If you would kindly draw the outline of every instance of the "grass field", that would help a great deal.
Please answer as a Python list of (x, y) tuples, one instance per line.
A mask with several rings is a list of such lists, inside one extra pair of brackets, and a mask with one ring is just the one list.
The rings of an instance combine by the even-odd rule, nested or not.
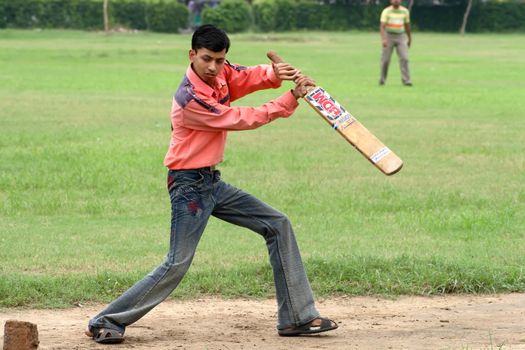
[[(230, 61), (250, 65), (266, 62), (265, 51), (272, 49), (313, 77), (406, 162), (404, 169), (392, 177), (384, 176), (341, 139), (304, 103), (292, 118), (280, 120), (254, 131), (230, 133), (225, 162), (220, 167), (223, 179), (246, 190), (286, 213), (292, 219), (313, 289), (319, 297), (337, 294), (421, 294), (525, 291), (525, 146), (525, 35), (468, 35), (416, 33), (410, 54), (414, 88), (402, 87), (395, 55), (386, 87), (378, 87), (380, 43), (377, 33), (316, 33), (258, 34), (231, 35)], [(168, 250), (170, 207), (165, 185), (166, 171), (162, 164), (170, 136), (169, 112), (172, 97), (186, 69), (190, 35), (134, 34), (105, 34), (68, 31), (25, 31), (0, 30), (0, 306), (59, 307), (87, 301), (109, 301), (161, 262)], [(269, 296), (274, 290), (264, 241), (254, 233), (212, 219), (203, 237), (191, 269), (175, 293), (179, 298), (211, 293), (229, 296)], [(249, 96), (235, 104), (259, 105), (291, 87), (285, 84), (279, 91), (267, 90)]]

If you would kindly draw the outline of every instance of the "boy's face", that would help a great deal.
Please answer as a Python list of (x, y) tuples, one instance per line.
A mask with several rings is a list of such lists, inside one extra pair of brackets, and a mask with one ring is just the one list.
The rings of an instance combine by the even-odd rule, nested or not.
[(193, 49), (189, 51), (189, 58), (191, 62), (193, 69), (201, 79), (209, 85), (213, 85), (217, 76), (221, 73), (224, 67), (226, 51), (226, 49), (219, 52), (215, 52), (205, 48), (201, 48), (193, 51)]

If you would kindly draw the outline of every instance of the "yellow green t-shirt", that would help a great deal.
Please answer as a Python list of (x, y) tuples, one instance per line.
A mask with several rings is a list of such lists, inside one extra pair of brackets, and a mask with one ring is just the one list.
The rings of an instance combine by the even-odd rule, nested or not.
[(387, 32), (400, 34), (405, 32), (404, 23), (410, 23), (409, 11), (406, 7), (400, 6), (396, 10), (393, 6), (389, 6), (382, 11), (380, 19), (381, 23), (385, 23), (385, 29)]

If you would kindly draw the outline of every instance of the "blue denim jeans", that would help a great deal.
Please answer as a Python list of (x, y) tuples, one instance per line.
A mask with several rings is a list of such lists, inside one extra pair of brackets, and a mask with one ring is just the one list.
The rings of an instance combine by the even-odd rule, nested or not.
[(144, 278), (129, 289), (89, 322), (90, 328), (113, 328), (123, 333), (126, 327), (138, 320), (170, 295), (177, 286), (189, 268), (195, 253), (199, 241), (211, 215), (233, 224), (248, 228), (259, 234), (265, 239), (273, 272), (278, 308), (278, 329), (305, 324), (320, 315), (314, 306), (313, 294), (301, 258), (292, 227), (286, 216), (254, 197), (220, 180), (220, 171), (208, 168), (191, 170), (170, 170), (168, 174), (168, 187), (172, 208), (170, 247), (166, 260)]

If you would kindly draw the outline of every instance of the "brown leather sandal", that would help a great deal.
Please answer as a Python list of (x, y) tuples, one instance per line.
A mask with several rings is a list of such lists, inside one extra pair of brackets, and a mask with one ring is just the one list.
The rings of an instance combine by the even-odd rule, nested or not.
[(90, 328), (88, 327), (85, 332), (87, 336), (92, 338), (95, 342), (103, 344), (116, 344), (124, 342), (124, 337), (122, 333), (114, 329), (108, 328)]
[[(321, 317), (315, 319), (304, 325), (300, 326), (286, 328), (282, 330), (278, 330), (278, 334), (281, 336), (296, 336), (314, 334), (328, 331), (333, 330), (338, 328), (337, 323), (329, 319)], [(320, 320), (320, 325), (314, 325), (315, 320)]]

